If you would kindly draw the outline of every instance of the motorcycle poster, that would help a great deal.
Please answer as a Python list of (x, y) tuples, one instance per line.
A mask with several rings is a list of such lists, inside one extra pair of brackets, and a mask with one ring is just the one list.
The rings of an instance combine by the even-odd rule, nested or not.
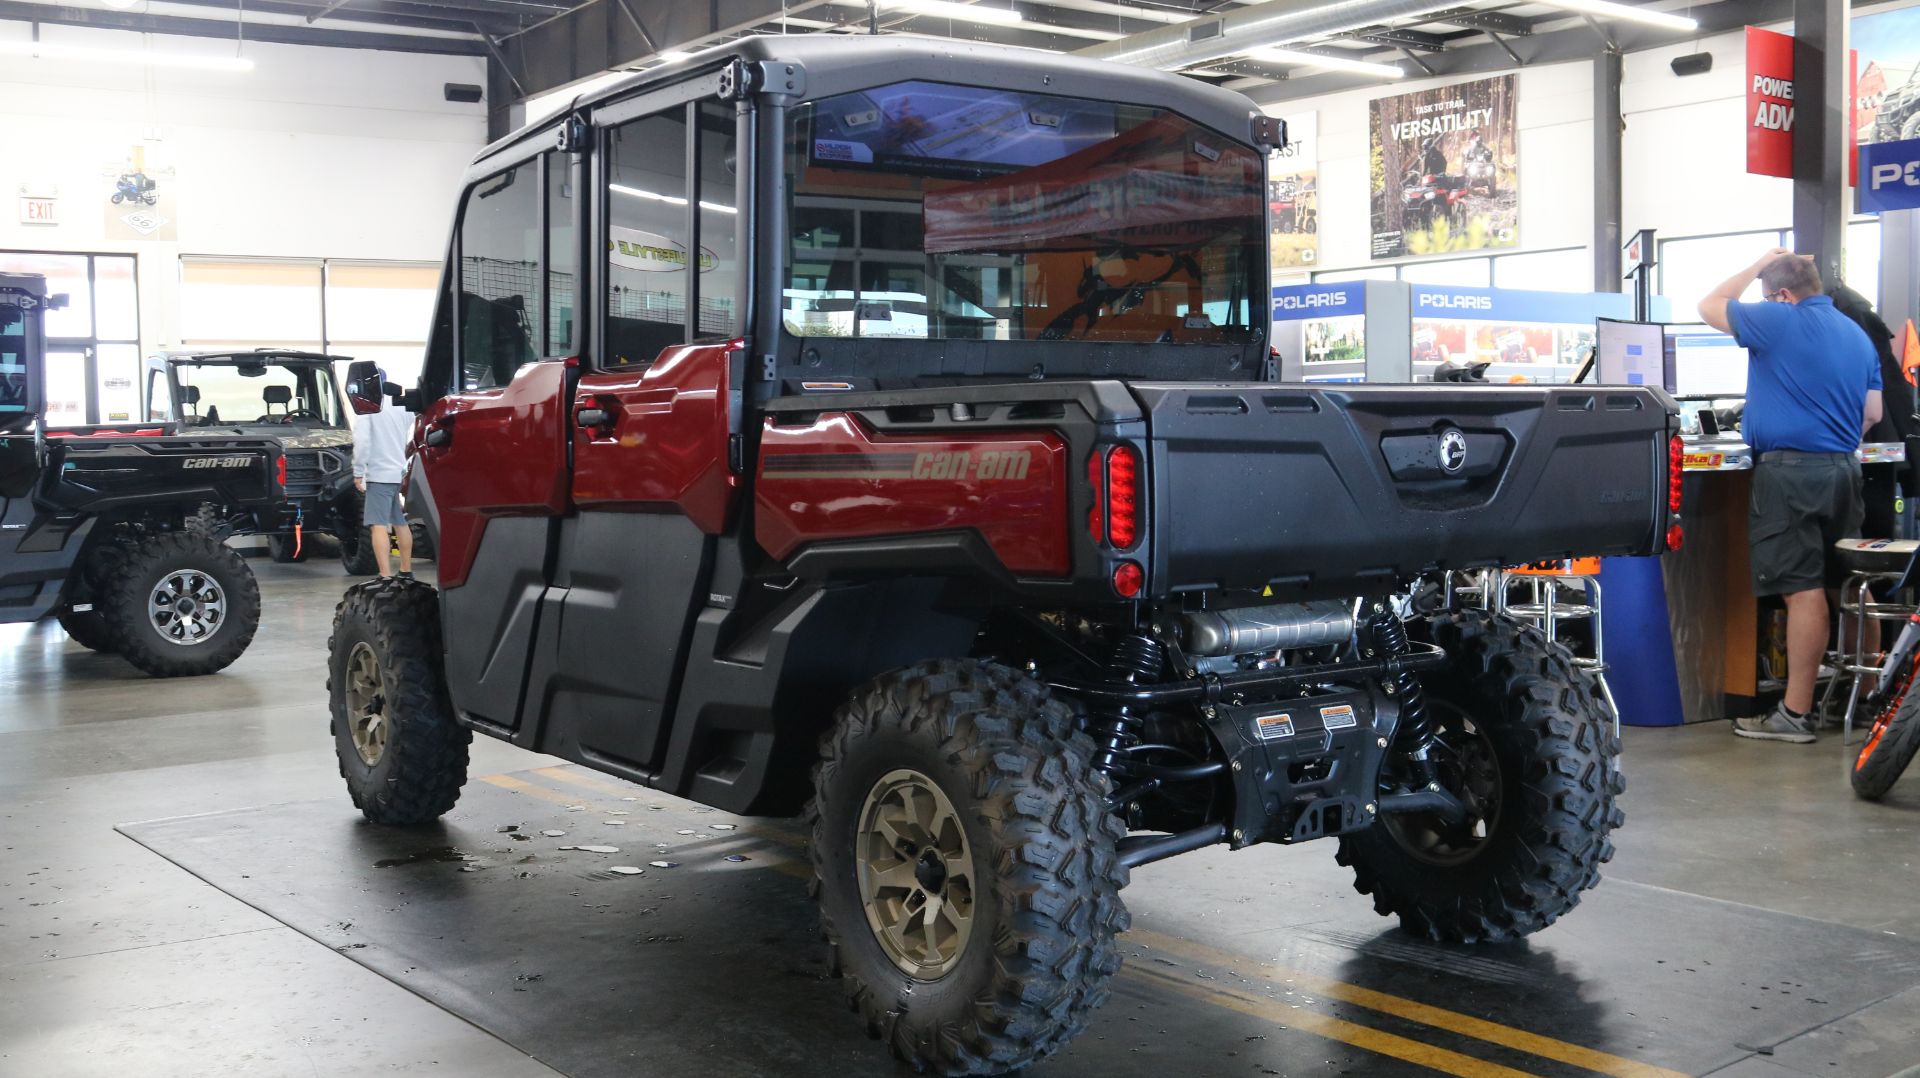
[(145, 240), (168, 241), (177, 239), (177, 214), (175, 207), (177, 176), (175, 166), (155, 145), (135, 144), (128, 148), (124, 157), (103, 163), (99, 187), (104, 213), (105, 237), (114, 240)]
[(1378, 259), (1513, 247), (1518, 243), (1517, 152), (1515, 76), (1510, 75), (1375, 99), (1371, 103), (1371, 255)]
[(1268, 179), (1271, 232), (1269, 245), (1272, 270), (1277, 274), (1316, 266), (1318, 253), (1317, 202), (1317, 112), (1308, 111), (1281, 117), (1287, 125), (1288, 145), (1270, 156)]

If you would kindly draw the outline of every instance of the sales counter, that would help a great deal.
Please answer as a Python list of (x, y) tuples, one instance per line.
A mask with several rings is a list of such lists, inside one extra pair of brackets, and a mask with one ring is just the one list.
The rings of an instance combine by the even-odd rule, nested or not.
[[(1772, 634), (1764, 630), (1752, 588), (1747, 532), (1754, 450), (1734, 437), (1684, 438), (1682, 520), (1685, 537), (1681, 549), (1662, 555), (1660, 566), (1679, 697), (1679, 721), (1694, 723), (1753, 713), (1765, 684), (1759, 658)], [(1867, 443), (1859, 453), (1866, 468), (1894, 467), (1906, 461), (1906, 446), (1900, 443)], [(1623, 720), (1634, 724), (1669, 725), (1676, 717), (1656, 714), (1630, 715), (1623, 704)], [(1627, 657), (1610, 648), (1610, 662), (1616, 672), (1628, 670)]]

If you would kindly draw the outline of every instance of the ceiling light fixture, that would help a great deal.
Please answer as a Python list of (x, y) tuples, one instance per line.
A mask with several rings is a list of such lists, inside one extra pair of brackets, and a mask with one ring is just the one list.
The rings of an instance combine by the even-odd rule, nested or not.
[(657, 53), (657, 58), (664, 62), (673, 63), (691, 59), (694, 54), (688, 51), (671, 49)]
[(1262, 48), (1251, 50), (1244, 54), (1248, 59), (1273, 64), (1308, 66), (1325, 70), (1397, 78), (1404, 77), (1405, 72), (1396, 65), (1349, 59), (1290, 49)]
[(112, 8), (120, 10), (125, 10), (131, 8), (142, 0), (101, 0), (105, 5)]
[(253, 71), (255, 64), (251, 59), (240, 57), (225, 57), (200, 54), (159, 52), (147, 50), (106, 48), (40, 41), (2, 40), (0, 44), (0, 54), (107, 64), (129, 64), (153, 67), (208, 70), (241, 73)]
[(1698, 21), (1692, 18), (1606, 0), (1539, 0), (1549, 6), (1592, 16), (1629, 21), (1670, 30), (1691, 32), (1698, 30)]
[(1001, 8), (954, 2), (950, 0), (882, 0), (881, 7), (886, 11), (917, 16), (948, 18), (953, 20), (995, 25), (1016, 25), (1025, 21), (1020, 12), (1007, 8)]
[[(681, 206), (685, 206), (688, 202), (684, 197), (669, 195), (619, 184), (609, 184), (609, 190), (618, 194)], [(700, 207), (706, 210), (727, 213), (738, 213), (737, 207), (701, 200)]]

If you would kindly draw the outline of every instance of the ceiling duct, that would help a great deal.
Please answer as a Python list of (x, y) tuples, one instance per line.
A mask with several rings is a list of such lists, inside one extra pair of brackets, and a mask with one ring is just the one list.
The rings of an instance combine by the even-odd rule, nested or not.
[(1415, 17), (1458, 6), (1460, 0), (1335, 0), (1271, 0), (1215, 17), (1203, 17), (1123, 37), (1079, 50), (1077, 55), (1167, 70), (1179, 70), (1259, 48), (1350, 32), (1395, 20)]

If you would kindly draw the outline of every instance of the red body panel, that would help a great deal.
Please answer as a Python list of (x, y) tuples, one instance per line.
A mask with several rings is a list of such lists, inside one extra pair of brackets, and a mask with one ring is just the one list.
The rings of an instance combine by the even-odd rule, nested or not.
[[(489, 516), (557, 516), (569, 510), (565, 442), (568, 420), (564, 404), (565, 365), (558, 361), (544, 361), (523, 366), (507, 386), (444, 396), (416, 421), (413, 448), (430, 486), (439, 518), (437, 574), (442, 588), (464, 584)], [(434, 429), (445, 429), (451, 436), (442, 446), (427, 446), (426, 437)]]
[(581, 377), (576, 393), (575, 410), (598, 409), (609, 413), (610, 423), (592, 429), (573, 424), (574, 453), (573, 500), (580, 509), (678, 509), (709, 535), (723, 532), (739, 483), (729, 467), (729, 363), (742, 342), (669, 348), (642, 372), (598, 371)]
[(1071, 568), (1068, 504), (1068, 455), (1064, 441), (1050, 433), (983, 433), (965, 437), (876, 434), (854, 415), (827, 412), (808, 426), (777, 426), (770, 420), (764, 429), (755, 489), (756, 541), (778, 559), (811, 542), (961, 529), (978, 531), (1009, 571), (1022, 575), (1066, 576)]

